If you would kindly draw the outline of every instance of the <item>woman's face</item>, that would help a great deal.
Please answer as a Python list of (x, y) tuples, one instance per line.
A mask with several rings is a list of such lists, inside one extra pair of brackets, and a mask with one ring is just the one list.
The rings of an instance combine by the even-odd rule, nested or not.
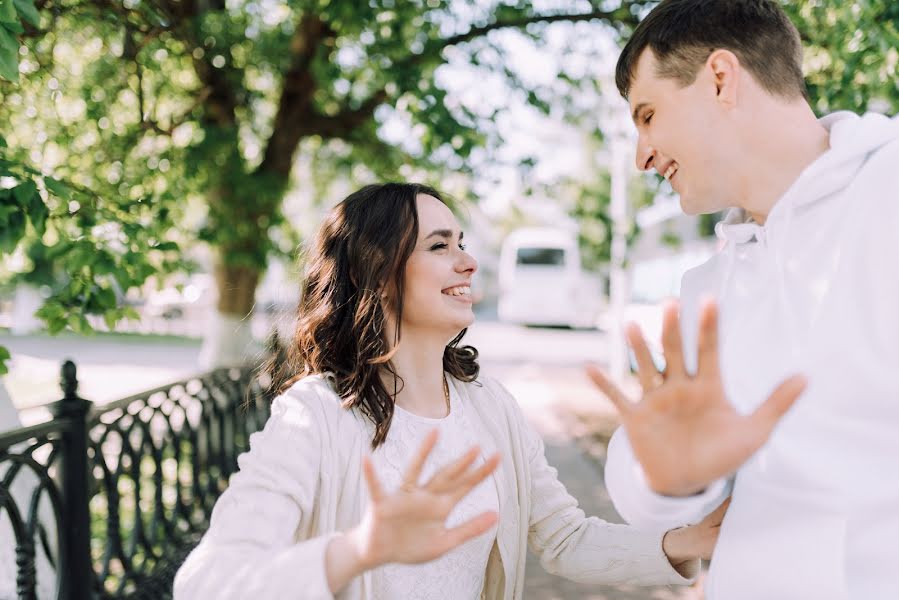
[(465, 251), (462, 242), (463, 235), (456, 218), (444, 203), (429, 195), (419, 194), (416, 200), (419, 230), (415, 248), (405, 265), (404, 298), (402, 329), (404, 335), (411, 332), (436, 333), (450, 339), (472, 324), (474, 318), (471, 295), (471, 277), (477, 269), (477, 261)]

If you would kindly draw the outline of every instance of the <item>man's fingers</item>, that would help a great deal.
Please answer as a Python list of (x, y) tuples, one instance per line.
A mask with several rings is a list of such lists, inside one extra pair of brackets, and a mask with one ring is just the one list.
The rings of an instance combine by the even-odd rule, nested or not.
[(602, 369), (595, 365), (588, 363), (585, 368), (587, 375), (591, 380), (616, 407), (622, 415), (628, 414), (632, 407), (632, 403), (622, 391), (606, 375)]
[(417, 485), (424, 465), (431, 451), (436, 443), (439, 431), (435, 428), (427, 434), (423, 442), (406, 471), (404, 478), (404, 485), (409, 486), (413, 486)]
[(369, 492), (369, 495), (372, 501), (379, 501), (383, 496), (383, 490), (375, 472), (374, 467), (370, 458), (366, 456), (362, 458), (363, 464), (363, 471)]
[(663, 320), (662, 341), (666, 364), (665, 370), (667, 377), (679, 377), (685, 375), (685, 369), (679, 315), (679, 304), (675, 301), (666, 303), (663, 310)]
[(477, 516), (456, 527), (448, 530), (445, 535), (445, 541), (443, 553), (485, 532), (498, 522), (498, 514), (493, 511), (488, 511)]
[(629, 345), (633, 350), (637, 365), (637, 375), (644, 393), (648, 392), (656, 388), (659, 383), (659, 374), (649, 349), (639, 327), (633, 323), (629, 323), (626, 328), (626, 335)]
[(701, 306), (699, 321), (699, 338), (697, 374), (701, 376), (716, 376), (720, 375), (718, 359), (718, 313), (716, 303), (712, 300), (705, 300)]
[(759, 429), (764, 432), (764, 440), (769, 436), (770, 432), (805, 389), (807, 384), (806, 378), (800, 375), (796, 375), (781, 383), (761, 406), (749, 417)]

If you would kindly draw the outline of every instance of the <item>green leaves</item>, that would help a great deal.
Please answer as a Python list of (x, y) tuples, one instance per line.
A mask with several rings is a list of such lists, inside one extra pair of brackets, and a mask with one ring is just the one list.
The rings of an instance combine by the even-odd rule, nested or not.
[[(152, 278), (183, 268), (193, 245), (210, 244), (225, 264), (262, 272), (272, 254), (292, 255), (299, 239), (295, 224), (317, 216), (317, 207), (333, 198), (334, 188), (377, 180), (411, 178), (439, 181), (446, 174), (468, 174), (485, 164), (499, 144), (498, 118), (509, 109), (509, 100), (490, 91), (494, 80), (502, 82), (517, 102), (528, 102), (535, 115), (564, 116), (571, 124), (599, 127), (594, 70), (579, 65), (594, 48), (581, 23), (569, 32), (556, 77), (534, 77), (501, 42), (509, 33), (467, 36), (501, 22), (523, 22), (550, 6), (533, 0), (458, 2), (445, 0), (275, 3), (263, 12), (250, 0), (234, 0), (226, 10), (209, 8), (188, 19), (175, 12), (163, 19), (150, 2), (126, 2), (121, 18), (111, 19), (105, 7), (89, 2), (53, 15), (53, 28), (42, 37), (33, 34), (42, 17), (32, 0), (0, 0), (0, 77), (17, 80), (20, 57), (27, 75), (0, 103), (0, 128), (13, 150), (0, 137), (0, 177), (13, 177), (0, 192), (0, 250), (25, 251), (29, 267), (15, 277), (54, 290), (44, 314), (51, 329), (85, 330), (85, 317), (102, 314), (108, 325), (128, 314), (122, 295)], [(816, 108), (867, 106), (872, 98), (885, 98), (895, 112), (899, 91), (895, 82), (897, 5), (889, 0), (850, 3), (822, 0), (816, 3), (784, 2), (808, 42), (809, 80)], [(609, 254), (608, 183), (601, 174), (569, 193), (591, 260), (602, 263)], [(626, 31), (650, 3), (644, 0), (623, 0), (609, 31)], [(451, 93), (444, 73), (462, 65), (479, 70), (470, 93)], [(524, 26), (518, 43), (550, 47), (551, 25)], [(286, 195), (310, 198), (310, 207), (285, 218), (281, 205)], [(600, 4), (560, 0), (550, 11), (578, 13)], [(25, 161), (55, 165), (52, 178), (28, 168)]]
[(20, 17), (34, 27), (39, 27), (40, 23), (40, 16), (34, 4), (33, 0), (13, 0), (13, 3), (18, 12)]
[(40, 16), (32, 0), (0, 0), (0, 77), (17, 83), (19, 76), (18, 68), (19, 64), (19, 43), (15, 36), (24, 32), (19, 20), (23, 20), (37, 28), (40, 23)]
[(23, 212), (28, 218), (38, 236), (42, 236), (46, 230), (46, 224), (49, 214), (49, 210), (41, 197), (36, 184), (31, 180), (27, 180), (11, 190), (13, 194)]
[(0, 0), (0, 23), (18, 23), (18, 17), (16, 7), (13, 0)]
[(784, 3), (784, 7), (802, 35), (805, 52), (805, 73), (813, 108), (820, 114), (841, 110), (865, 111), (876, 110), (891, 114), (899, 113), (899, 88), (896, 77), (899, 64), (899, 4), (891, 0), (870, 0), (863, 2), (840, 2), (829, 0), (810, 3), (791, 0)]
[(20, 239), (25, 235), (26, 221), (25, 214), (19, 206), (10, 190), (0, 190), (0, 253), (10, 253), (15, 249)]
[[(7, 28), (6, 23), (0, 22), (0, 77), (14, 82), (18, 81), (18, 52), (19, 44), (11, 31)], [(0, 0), (1, 3), (9, 0)]]
[[(38, 238), (46, 233), (50, 211), (42, 196), (36, 181), (43, 179), (45, 187), (66, 192), (70, 191), (65, 185), (48, 177), (36, 178), (31, 174), (35, 171), (25, 165), (9, 160), (0, 160), (0, 176), (17, 183), (12, 187), (0, 188), (0, 252), (7, 254), (12, 253), (27, 234), (27, 226), (29, 222)], [(0, 139), (0, 149), (5, 148), (5, 140)], [(47, 185), (48, 181), (53, 181), (52, 185)]]
[(43, 181), (49, 192), (65, 200), (72, 200), (72, 190), (62, 182), (50, 177), (44, 177)]

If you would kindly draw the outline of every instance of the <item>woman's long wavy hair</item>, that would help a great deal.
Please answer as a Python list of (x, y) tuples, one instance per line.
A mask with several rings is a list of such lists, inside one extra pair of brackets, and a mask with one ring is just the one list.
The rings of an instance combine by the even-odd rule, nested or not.
[[(426, 186), (408, 183), (388, 183), (366, 186), (341, 201), (327, 216), (308, 255), (295, 335), (281, 372), (282, 391), (298, 379), (309, 374), (332, 373), (345, 408), (359, 409), (376, 426), (371, 448), (377, 448), (385, 439), (393, 417), (395, 396), (403, 384), (390, 360), (401, 340), (405, 265), (416, 245), (418, 234), (417, 194), (427, 194), (449, 204), (438, 191)], [(445, 348), (443, 358), (444, 370), (457, 379), (467, 382), (475, 380), (479, 372), (476, 348), (458, 345), (467, 330), (462, 330)], [(388, 320), (384, 310), (391, 310), (396, 331), (387, 331)], [(384, 379), (395, 382), (388, 390)], [(392, 376), (381, 379), (385, 371)]]

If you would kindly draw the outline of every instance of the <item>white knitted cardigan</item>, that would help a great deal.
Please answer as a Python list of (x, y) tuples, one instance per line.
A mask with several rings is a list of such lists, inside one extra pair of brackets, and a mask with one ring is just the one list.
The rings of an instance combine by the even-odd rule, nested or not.
[[(239, 458), (240, 469), (214, 508), (210, 528), (175, 576), (175, 600), (204, 599), (331, 599), (324, 566), (325, 548), (333, 535), (357, 525), (369, 500), (361, 472), (361, 456), (369, 451), (373, 426), (357, 412), (343, 408), (327, 377), (319, 375), (305, 378), (275, 400), (265, 429), (251, 436), (251, 449)], [(527, 546), (538, 555), (545, 570), (576, 581), (600, 584), (628, 583), (642, 585), (691, 583), (672, 568), (662, 550), (662, 532), (641, 530), (585, 516), (545, 460), (543, 442), (526, 421), (514, 398), (498, 383), (484, 376), (472, 384), (449, 379), (463, 402), (470, 406), (485, 456), (500, 451), (503, 460), (492, 476), (501, 503), (496, 539), (486, 565), (471, 565), (486, 570), (482, 599), (507, 600), (522, 598)], [(348, 600), (365, 600), (371, 597), (371, 577), (367, 573), (353, 580), (337, 597)], [(698, 560), (689, 571), (696, 576)]]

